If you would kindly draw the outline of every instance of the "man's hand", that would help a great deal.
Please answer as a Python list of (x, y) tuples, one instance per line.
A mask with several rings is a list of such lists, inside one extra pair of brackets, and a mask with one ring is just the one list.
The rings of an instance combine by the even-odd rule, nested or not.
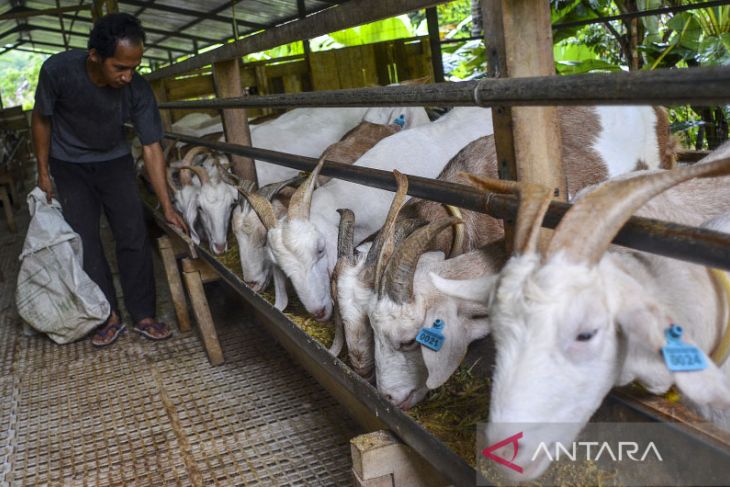
[(53, 188), (51, 178), (47, 173), (39, 175), (37, 184), (40, 189), (46, 193), (47, 203), (50, 204), (53, 197)]
[(166, 221), (170, 224), (177, 227), (181, 230), (186, 234), (189, 235), (188, 229), (184, 221), (180, 215), (171, 207), (167, 207), (163, 213)]

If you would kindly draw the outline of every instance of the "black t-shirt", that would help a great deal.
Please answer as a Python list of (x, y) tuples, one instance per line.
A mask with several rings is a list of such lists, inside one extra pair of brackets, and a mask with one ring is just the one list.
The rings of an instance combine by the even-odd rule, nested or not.
[(123, 124), (131, 121), (142, 144), (147, 145), (161, 140), (163, 135), (160, 116), (152, 90), (147, 81), (135, 72), (131, 83), (121, 88), (101, 87), (94, 85), (86, 71), (87, 50), (70, 50), (53, 55), (44, 62), (40, 72), (35, 98), (35, 109), (52, 120), (50, 156), (63, 161), (79, 163), (99, 162), (117, 159), (130, 153), (130, 148), (125, 136)]

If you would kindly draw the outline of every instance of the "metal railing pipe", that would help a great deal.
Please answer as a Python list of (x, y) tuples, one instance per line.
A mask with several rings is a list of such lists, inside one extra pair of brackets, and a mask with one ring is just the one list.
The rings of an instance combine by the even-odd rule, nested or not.
[(488, 78), (476, 81), (350, 89), (186, 101), (163, 102), (158, 107), (168, 109), (206, 109), (266, 107), (277, 108), (309, 107), (398, 106), (446, 105), (453, 106), (491, 106), (496, 104), (518, 106), (581, 105), (593, 104), (604, 105), (644, 104), (659, 105), (677, 105), (682, 104), (713, 105), (730, 103), (730, 66), (677, 69), (613, 73), (517, 78)]
[[(640, 217), (632, 217), (624, 226), (612, 243), (635, 249), (707, 266), (730, 270), (730, 235), (724, 233)], [(512, 196), (488, 194), (468, 186), (415, 176), (408, 176), (409, 182), (408, 194), (414, 197), (430, 200), (488, 214), (494, 217), (513, 221), (517, 211), (517, 199)], [(312, 171), (318, 159), (228, 143), (206, 141), (200, 138), (167, 132), (166, 137), (180, 141), (205, 146), (227, 153), (241, 155), (304, 171)], [(392, 191), (396, 191), (396, 181), (390, 171), (362, 167), (327, 161), (321, 174), (360, 184)], [(544, 227), (554, 228), (571, 205), (560, 202), (552, 202), (543, 222)]]

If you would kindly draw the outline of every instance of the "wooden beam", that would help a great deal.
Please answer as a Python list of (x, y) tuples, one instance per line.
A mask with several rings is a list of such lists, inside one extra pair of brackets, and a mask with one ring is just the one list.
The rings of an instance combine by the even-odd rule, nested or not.
[[(213, 77), (217, 97), (222, 98), (243, 96), (240, 74), (239, 59), (227, 61), (213, 64)], [(227, 142), (242, 145), (251, 146), (251, 137), (245, 109), (223, 109), (221, 111), (225, 135)], [(257, 183), (256, 168), (253, 159), (237, 155), (231, 155), (233, 170), (237, 176)]]
[(342, 29), (359, 25), (444, 3), (449, 0), (403, 0), (396, 2), (389, 0), (350, 0), (342, 5), (328, 9), (299, 21), (288, 23), (222, 46), (198, 56), (171, 65), (147, 75), (147, 80), (152, 80), (175, 76), (217, 62), (225, 61), (273, 48), (299, 39), (315, 37)]
[[(497, 77), (509, 77), (513, 78), (554, 75), (555, 70), (552, 49), (552, 35), (549, 4), (541, 0), (482, 0), (483, 17), (485, 21), (485, 41), (488, 48), (487, 58), (490, 62), (490, 72)], [(556, 195), (564, 200), (566, 195), (561, 159), (560, 130), (557, 107), (513, 107), (510, 111), (504, 107), (495, 107), (494, 119), (495, 139), (500, 166), (500, 176), (543, 185), (556, 190)]]
[(4, 14), (0, 15), (0, 21), (5, 20), (17, 19), (48, 15), (54, 16), (66, 12), (92, 9), (90, 4), (85, 5), (70, 6), (48, 9), (14, 8)]
[(426, 9), (426, 14), (429, 38), (429, 42), (431, 53), (431, 62), (433, 73), (433, 81), (437, 83), (445, 81), (444, 74), (443, 63), (442, 56), (437, 8), (434, 7)]
[[(158, 104), (167, 101), (168, 98), (165, 80), (158, 80), (151, 83), (154, 94)], [(163, 128), (164, 131), (171, 131), (171, 122), (170, 110), (160, 110), (160, 115)], [(174, 143), (174, 141), (167, 140), (163, 145)]]

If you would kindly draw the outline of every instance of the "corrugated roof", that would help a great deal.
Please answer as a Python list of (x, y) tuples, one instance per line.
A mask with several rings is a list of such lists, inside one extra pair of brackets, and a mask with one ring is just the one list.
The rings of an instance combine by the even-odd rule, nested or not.
[[(147, 43), (144, 64), (166, 64), (171, 60), (234, 38), (233, 18), (235, 14), (239, 37), (272, 27), (299, 18), (301, 7), (308, 15), (344, 1), (337, 0), (118, 0), (119, 11), (129, 13), (139, 17), (147, 33)], [(93, 0), (12, 0), (0, 3), (0, 54), (12, 49), (49, 53), (54, 53), (70, 48), (86, 48), (88, 34), (92, 27), (90, 5)], [(54, 13), (29, 16), (17, 16), (41, 10), (50, 10)]]

